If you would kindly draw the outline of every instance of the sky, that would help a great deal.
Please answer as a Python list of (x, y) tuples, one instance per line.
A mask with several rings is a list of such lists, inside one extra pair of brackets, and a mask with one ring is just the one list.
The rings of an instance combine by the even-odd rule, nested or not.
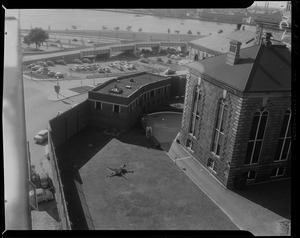
[[(269, 1), (269, 7), (279, 8), (283, 8), (281, 7), (283, 4), (284, 8), (285, 8), (287, 1)], [(257, 3), (257, 6), (264, 6), (266, 1), (254, 1), (254, 4), (251, 6), (256, 6)]]

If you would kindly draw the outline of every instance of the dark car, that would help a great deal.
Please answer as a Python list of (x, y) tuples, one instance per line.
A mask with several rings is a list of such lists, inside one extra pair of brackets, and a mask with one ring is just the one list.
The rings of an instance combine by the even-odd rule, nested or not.
[(55, 64), (63, 65), (67, 65), (67, 63), (63, 60), (59, 60), (55, 62), (57, 63)]
[(157, 61), (162, 62), (163, 62), (162, 58), (158, 57), (157, 60)]
[(55, 66), (54, 62), (50, 61), (48, 61), (46, 62), (48, 66)]
[(70, 62), (78, 64), (83, 64), (83, 62), (79, 59), (74, 59)]
[(172, 60), (170, 59), (168, 59), (167, 63), (170, 64), (172, 64)]
[(84, 58), (82, 61), (82, 62), (87, 63), (92, 63), (92, 61), (87, 58)]
[(47, 76), (50, 77), (54, 77), (56, 73), (52, 71), (51, 71), (47, 73)]
[(144, 58), (143, 58), (139, 60), (141, 61), (140, 62), (144, 63), (148, 63), (148, 60)]
[(79, 41), (75, 38), (71, 41), (75, 42)]

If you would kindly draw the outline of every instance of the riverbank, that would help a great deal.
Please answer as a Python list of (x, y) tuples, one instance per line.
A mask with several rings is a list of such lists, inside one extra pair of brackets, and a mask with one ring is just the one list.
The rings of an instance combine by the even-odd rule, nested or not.
[(240, 23), (244, 25), (253, 26), (254, 26), (257, 24), (254, 22), (249, 23), (245, 22), (241, 22), (233, 21), (227, 20), (229, 21), (223, 20), (207, 19), (199, 17), (180, 16), (176, 17), (161, 15), (161, 14), (141, 12), (137, 12), (133, 9), (134, 10), (116, 9), (93, 9), (91, 10), (101, 11), (114, 12), (121, 13), (134, 14), (138, 17), (142, 17), (143, 15), (156, 16), (154, 17), (166, 18), (192, 20), (196, 20), (210, 22), (215, 22), (232, 24), (236, 24)]

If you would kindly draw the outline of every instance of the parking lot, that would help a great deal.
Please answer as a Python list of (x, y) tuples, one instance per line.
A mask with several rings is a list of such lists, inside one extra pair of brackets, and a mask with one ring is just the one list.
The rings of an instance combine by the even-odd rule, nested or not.
[(141, 51), (138, 56), (128, 55), (122, 53), (109, 59), (97, 59), (92, 61), (86, 58), (82, 59), (72, 59), (69, 63), (61, 60), (55, 62), (51, 61), (39, 61), (29, 65), (23, 65), (23, 73), (34, 78), (48, 80), (70, 80), (105, 77), (117, 76), (144, 71), (155, 73), (159, 73), (165, 71), (166, 69), (179, 70), (184, 69), (183, 65), (187, 58), (187, 54), (176, 52), (171, 53), (166, 51), (159, 54), (156, 54), (149, 51)]

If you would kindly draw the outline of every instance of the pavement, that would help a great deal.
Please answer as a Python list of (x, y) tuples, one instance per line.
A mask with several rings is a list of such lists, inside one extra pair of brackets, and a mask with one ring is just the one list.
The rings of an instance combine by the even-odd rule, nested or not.
[[(289, 229), (290, 220), (273, 212), (270, 210), (246, 198), (231, 190), (227, 189), (211, 175), (209, 171), (186, 150), (181, 144), (177, 143), (175, 138), (168, 153), (169, 156), (196, 185), (221, 209), (239, 229), (249, 231), (256, 236), (269, 236), (290, 235), (290, 227)], [(266, 186), (267, 191), (270, 186)]]

